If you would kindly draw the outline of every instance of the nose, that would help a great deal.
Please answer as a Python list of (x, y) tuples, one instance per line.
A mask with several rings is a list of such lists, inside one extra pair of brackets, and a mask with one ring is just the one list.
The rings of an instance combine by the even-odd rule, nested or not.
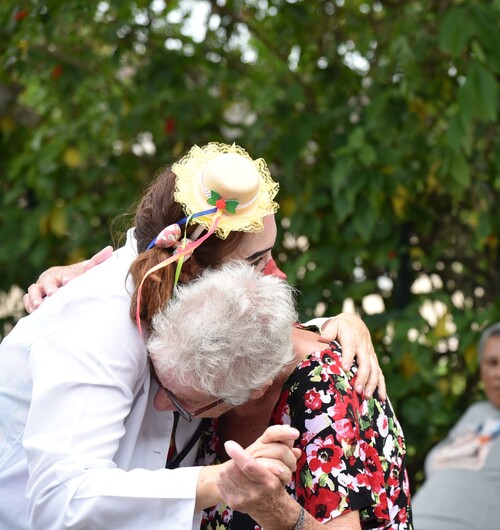
[(286, 280), (287, 277), (285, 273), (280, 270), (277, 266), (274, 260), (274, 259), (271, 258), (267, 263), (263, 270), (262, 271), (264, 275), (270, 275), (275, 276), (281, 279)]

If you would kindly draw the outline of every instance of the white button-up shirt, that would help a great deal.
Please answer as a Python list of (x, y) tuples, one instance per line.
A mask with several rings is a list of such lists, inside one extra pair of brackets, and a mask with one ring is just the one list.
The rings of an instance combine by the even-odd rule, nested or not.
[[(126, 245), (114, 253), (113, 257), (72, 282), (47, 299), (37, 311), (21, 320), (0, 345), (0, 530), (33, 529), (49, 530), (66, 528), (91, 530), (104, 529), (199, 529), (201, 514), (194, 512), (196, 490), (199, 468), (188, 467), (171, 470), (164, 469), (173, 421), (173, 413), (156, 411), (152, 404), (157, 385), (151, 381), (146, 351), (136, 328), (129, 315), (130, 285), (126, 274), (136, 254), (134, 237), (129, 232)], [(177, 446), (182, 447), (198, 424), (181, 422), (176, 433)], [(192, 453), (184, 462), (194, 462)]]

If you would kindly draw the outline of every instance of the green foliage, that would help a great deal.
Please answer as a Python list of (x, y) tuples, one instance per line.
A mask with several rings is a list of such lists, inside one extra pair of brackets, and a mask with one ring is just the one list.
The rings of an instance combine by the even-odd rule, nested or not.
[[(251, 0), (172, 2), (117, 0), (113, 2), (33, 0), (21, 3), (3, 2), (0, 6), (0, 185), (2, 190), (0, 216), (0, 290), (7, 291), (14, 283), (25, 287), (47, 266), (78, 260), (110, 242), (108, 224), (138, 198), (159, 165), (171, 162), (195, 142), (237, 141), (257, 157), (265, 157), (280, 185), (282, 244), (276, 253), (293, 283), (302, 290), (302, 317), (340, 312), (344, 298), (350, 298), (370, 328), (386, 374), (389, 390), (407, 435), (414, 486), (422, 479), (422, 459), (433, 443), (443, 436), (468, 404), (479, 397), (475, 347), (479, 330), (487, 323), (500, 318), (499, 286), (500, 172), (498, 78), (500, 74), (499, 3), (474, 0), (349, 1)], [(363, 301), (373, 293), (382, 296), (385, 312), (368, 315)], [(208, 7), (195, 32), (189, 31), (190, 11)]]

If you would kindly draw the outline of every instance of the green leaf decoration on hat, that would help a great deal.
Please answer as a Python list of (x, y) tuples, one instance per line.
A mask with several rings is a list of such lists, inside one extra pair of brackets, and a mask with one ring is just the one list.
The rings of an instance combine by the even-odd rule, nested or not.
[(221, 195), (217, 192), (211, 189), (211, 195), (207, 200), (208, 204), (219, 207), (217, 203), (220, 199), (224, 201), (224, 209), (230, 213), (236, 214), (236, 209), (240, 201), (234, 199), (226, 200), (222, 199)]
[(207, 200), (208, 204), (215, 206), (217, 201), (217, 200), (221, 199), (221, 198), (220, 194), (213, 190), (211, 190), (211, 194), (209, 198)]
[(240, 201), (234, 200), (226, 200), (226, 206), (225, 208), (229, 213), (236, 214), (236, 207), (238, 206), (239, 202)]

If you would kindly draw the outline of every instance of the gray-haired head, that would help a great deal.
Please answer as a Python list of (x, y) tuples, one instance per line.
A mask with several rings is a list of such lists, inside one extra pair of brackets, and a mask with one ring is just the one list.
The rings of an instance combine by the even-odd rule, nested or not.
[(165, 308), (154, 317), (147, 347), (159, 378), (173, 374), (179, 383), (224, 401), (233, 406), (246, 402), (253, 390), (260, 390), (265, 384), (283, 371), (294, 359), (292, 340), (292, 324), (297, 318), (294, 300), (294, 290), (284, 281), (272, 276), (265, 276), (244, 262), (232, 261), (217, 269), (206, 269), (199, 278), (177, 287), (172, 298)]
[(478, 356), (479, 362), (481, 364), (484, 351), (485, 345), (489, 338), (496, 336), (500, 336), (500, 321), (491, 325), (484, 330), (481, 335), (478, 346)]

